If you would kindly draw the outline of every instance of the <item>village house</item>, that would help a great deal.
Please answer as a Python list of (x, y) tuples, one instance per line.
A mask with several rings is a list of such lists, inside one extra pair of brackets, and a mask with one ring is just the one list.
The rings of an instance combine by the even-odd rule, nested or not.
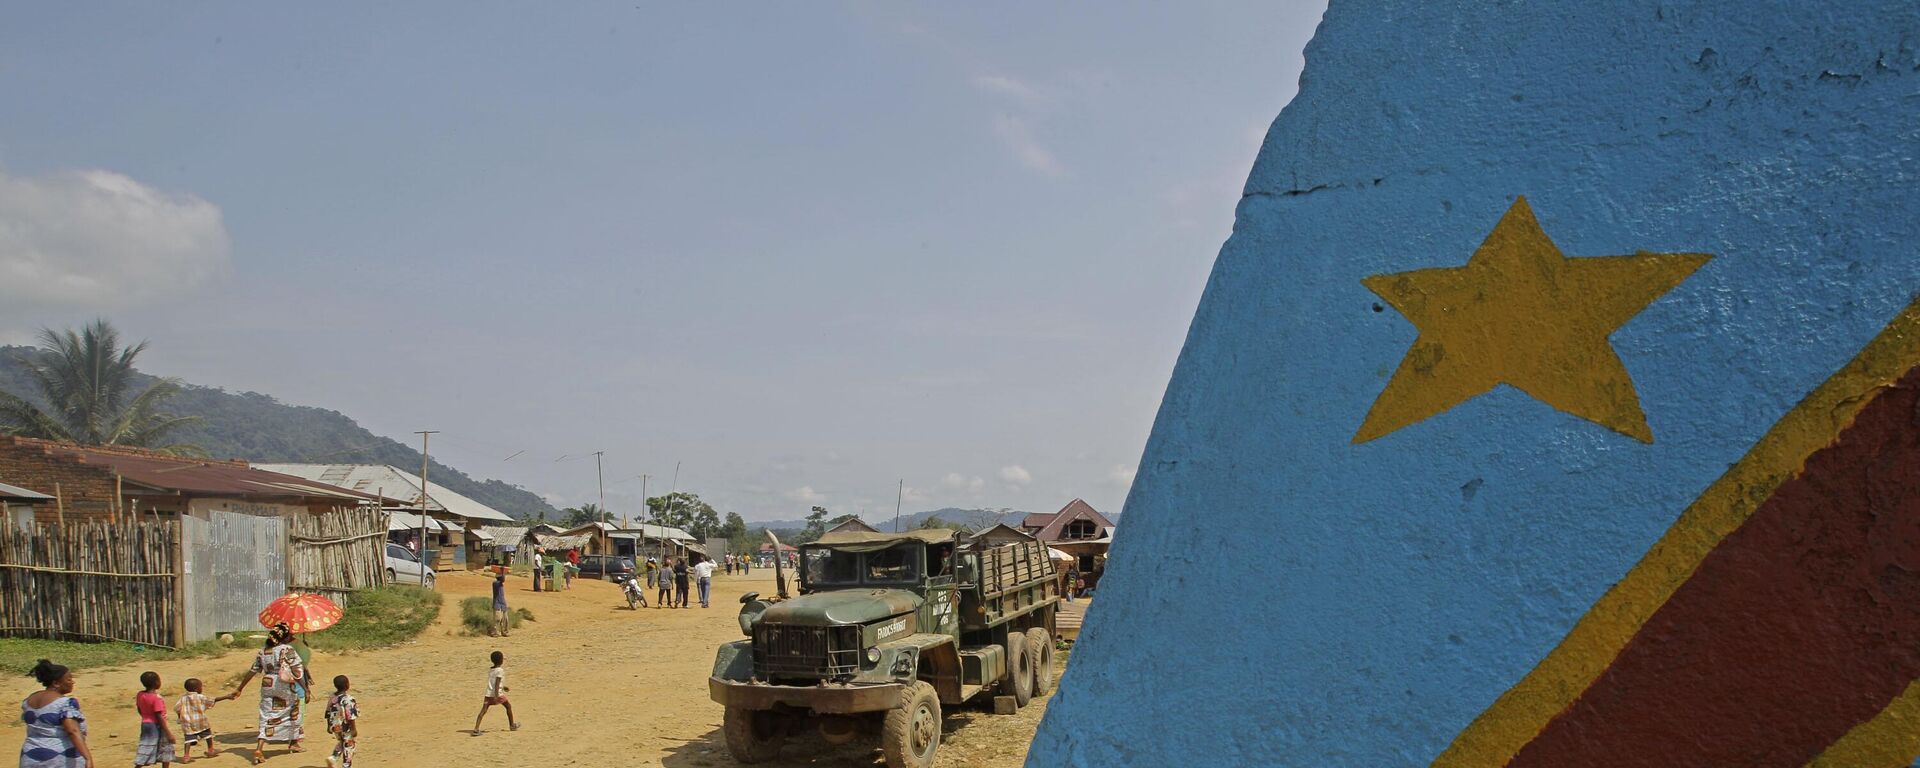
[[(758, 546), (758, 556), (761, 562), (771, 563), (776, 553), (775, 545), (771, 543), (763, 543)], [(778, 552), (783, 558), (797, 554), (799, 548), (783, 543), (778, 545)]]
[(1075, 498), (1055, 514), (1033, 513), (1024, 516), (1020, 529), (1051, 547), (1075, 556), (1074, 564), (1085, 579), (1088, 587), (1092, 588), (1103, 574), (1107, 552), (1111, 546), (1114, 523), (1081, 499)]
[(1028, 542), (1037, 540), (1032, 534), (1004, 523), (996, 523), (995, 525), (972, 534), (970, 538), (990, 547), (1013, 543)]
[[(379, 585), (383, 576), (377, 558), (380, 523), (372, 496), (250, 466), (246, 461), (187, 458), (145, 449), (111, 446), (85, 446), (19, 437), (0, 437), (0, 476), (23, 489), (52, 498), (22, 508), (8, 503), (9, 517), (19, 526), (50, 537), (58, 527), (90, 521), (139, 521), (180, 524), (170, 546), (177, 569), (168, 577), (177, 583), (174, 636), (196, 639), (254, 623), (260, 607), (293, 589), (339, 594)], [(353, 567), (342, 569), (340, 556), (350, 554)]]
[(857, 517), (851, 517), (827, 529), (824, 533), (847, 532), (880, 533), (880, 531)]
[[(499, 542), (485, 528), (515, 521), (512, 517), (475, 500), (433, 483), (430, 475), (422, 514), (420, 476), (386, 464), (259, 464), (259, 467), (378, 497), (391, 516), (392, 539), (400, 543), (412, 543), (426, 549), (428, 565), (438, 571), (480, 568), (497, 559)], [(424, 543), (418, 541), (423, 528), (425, 533)]]

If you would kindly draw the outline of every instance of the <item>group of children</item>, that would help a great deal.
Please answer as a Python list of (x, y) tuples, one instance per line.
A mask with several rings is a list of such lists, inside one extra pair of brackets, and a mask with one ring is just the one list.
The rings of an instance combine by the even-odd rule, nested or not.
[[(203, 744), (203, 757), (213, 757), (220, 754), (213, 740), (213, 731), (208, 713), (218, 702), (234, 700), (239, 693), (216, 697), (204, 695), (202, 682), (194, 677), (184, 682), (185, 693), (174, 703), (173, 712), (179, 723), (179, 736), (168, 724), (166, 703), (159, 691), (162, 681), (157, 672), (148, 671), (139, 676), (143, 689), (135, 698), (135, 708), (141, 719), (140, 736), (134, 760), (134, 766), (158, 765), (167, 768), (174, 761), (188, 763), (193, 760), (192, 749), (197, 742)], [(340, 675), (332, 679), (335, 691), (326, 703), (325, 714), (329, 732), (336, 738), (328, 763), (336, 768), (351, 768), (356, 747), (359, 714), (357, 702), (351, 693), (351, 684), (348, 676)], [(176, 744), (182, 747), (177, 757), (174, 750)]]
[[(133, 765), (169, 767), (173, 762), (191, 763), (194, 744), (204, 744), (202, 757), (219, 756), (208, 713), (218, 702), (234, 700), (238, 693), (215, 697), (204, 695), (202, 681), (192, 677), (184, 682), (185, 693), (177, 699), (171, 711), (178, 720), (178, 731), (169, 723), (167, 703), (160, 692), (162, 680), (158, 672), (146, 671), (139, 677), (143, 690), (135, 695), (134, 706), (142, 721)], [(30, 727), (20, 763), (23, 768), (62, 768), (93, 764), (86, 738), (86, 726), (77, 700), (71, 697), (75, 679), (67, 668), (42, 659), (33, 672), (45, 689), (23, 701), (23, 715)], [(327, 763), (334, 768), (351, 768), (357, 743), (359, 712), (347, 675), (333, 677), (335, 692), (326, 703), (325, 718), (336, 743)], [(505, 709), (511, 731), (521, 727), (508, 700), (503, 652), (492, 651), (486, 691), (471, 734), (479, 737), (485, 714), (496, 705)]]

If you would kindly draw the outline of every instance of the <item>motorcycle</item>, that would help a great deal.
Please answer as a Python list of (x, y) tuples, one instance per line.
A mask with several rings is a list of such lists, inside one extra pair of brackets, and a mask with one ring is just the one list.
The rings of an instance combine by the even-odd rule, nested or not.
[(637, 610), (637, 607), (648, 605), (644, 588), (634, 575), (626, 575), (621, 578), (621, 587), (628, 604), (630, 610)]

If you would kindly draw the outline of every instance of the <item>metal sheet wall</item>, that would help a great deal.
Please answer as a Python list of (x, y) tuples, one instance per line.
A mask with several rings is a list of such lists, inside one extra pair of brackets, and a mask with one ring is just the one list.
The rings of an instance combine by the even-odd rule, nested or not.
[(222, 631), (258, 627), (257, 613), (268, 603), (287, 592), (287, 524), (285, 518), (206, 509), (184, 517), (186, 625), (187, 641), (205, 639)]

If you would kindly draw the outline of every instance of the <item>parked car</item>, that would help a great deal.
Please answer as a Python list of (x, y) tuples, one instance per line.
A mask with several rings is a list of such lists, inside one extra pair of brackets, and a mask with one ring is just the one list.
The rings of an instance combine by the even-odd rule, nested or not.
[(614, 555), (583, 555), (579, 564), (579, 577), (602, 579), (617, 581), (624, 576), (634, 575), (634, 566), (631, 558)]
[(387, 545), (386, 560), (386, 570), (389, 583), (420, 585), (424, 573), (424, 586), (429, 589), (433, 589), (435, 582), (435, 575), (433, 570), (425, 565), (406, 547), (391, 543)]

